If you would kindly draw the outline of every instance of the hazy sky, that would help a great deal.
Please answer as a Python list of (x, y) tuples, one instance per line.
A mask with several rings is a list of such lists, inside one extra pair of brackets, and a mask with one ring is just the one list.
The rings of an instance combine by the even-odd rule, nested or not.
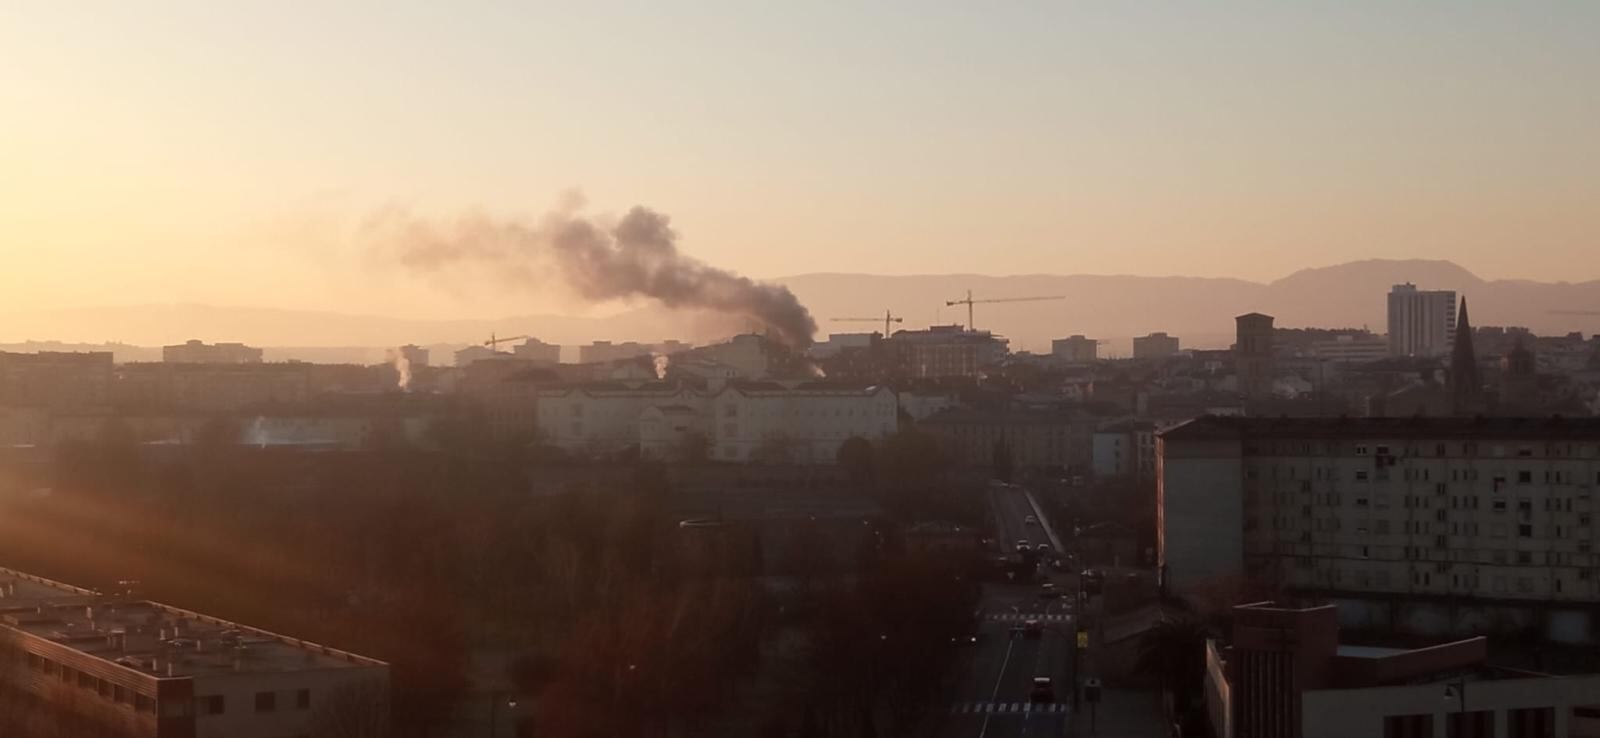
[(1273, 279), (1300, 268), (1372, 256), (1451, 258), (1487, 278), (1600, 279), (1600, 2), (881, 2), (721, 3), (151, 2), (3, 2), (0, 17), (0, 309), (180, 301), (462, 317), (552, 307), (548, 289), (515, 296), (460, 280), (442, 290), (375, 260), (349, 233), (374, 210), (398, 204), (425, 213), (539, 213), (576, 188), (602, 213), (644, 203), (672, 216), (688, 253), (759, 277), (818, 271), (1185, 274)]

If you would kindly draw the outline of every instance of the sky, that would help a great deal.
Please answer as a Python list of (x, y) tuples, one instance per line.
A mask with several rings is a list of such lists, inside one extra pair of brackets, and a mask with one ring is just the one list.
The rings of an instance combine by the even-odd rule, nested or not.
[(0, 6), (0, 311), (180, 301), (444, 318), (583, 309), (557, 288), (411, 274), (380, 255), (360, 225), (387, 208), (447, 219), (466, 213), (533, 218), (579, 191), (598, 215), (646, 205), (670, 216), (685, 252), (758, 278), (814, 272), (1178, 274), (1272, 280), (1301, 268), (1378, 257), (1451, 259), (1486, 278), (1600, 280), (1600, 2), (874, 2), (225, 2), (8, 2)]

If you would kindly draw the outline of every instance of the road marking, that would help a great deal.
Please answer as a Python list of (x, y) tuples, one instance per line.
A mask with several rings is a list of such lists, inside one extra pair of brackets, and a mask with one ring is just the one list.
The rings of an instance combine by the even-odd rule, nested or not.
[[(1006, 651), (999, 674), (996, 679), (991, 695), (990, 702), (994, 702), (997, 699), (1015, 643), (1015, 641), (1008, 641)], [(983, 723), (977, 738), (985, 738), (989, 722), (989, 713), (986, 712)]]
[(1028, 620), (1038, 620), (1042, 622), (1063, 622), (1073, 620), (1073, 615), (1068, 613), (992, 613), (987, 616), (988, 621), (999, 622), (1020, 622)]
[(1013, 702), (1007, 703), (985, 702), (965, 702), (951, 706), (951, 714), (988, 714), (1013, 715), (1034, 713), (1051, 714), (1068, 713), (1069, 707), (1063, 703), (1036, 703)]

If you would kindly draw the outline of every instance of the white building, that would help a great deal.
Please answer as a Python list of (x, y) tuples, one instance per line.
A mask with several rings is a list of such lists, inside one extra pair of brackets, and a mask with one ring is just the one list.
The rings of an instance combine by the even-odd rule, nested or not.
[(822, 382), (725, 382), (712, 379), (703, 385), (680, 382), (630, 382), (547, 387), (539, 391), (539, 431), (545, 441), (578, 454), (607, 455), (637, 444), (643, 456), (668, 459), (695, 442), (687, 436), (702, 434), (708, 458), (726, 461), (787, 461), (799, 463), (834, 463), (839, 445), (853, 436), (879, 440), (896, 432), (898, 403), (894, 391), (882, 386), (863, 387)]
[(1388, 328), (1389, 350), (1391, 355), (1428, 357), (1445, 355), (1450, 352), (1454, 335), (1456, 312), (1456, 292), (1450, 291), (1418, 290), (1414, 284), (1394, 285), (1388, 296)]
[(1331, 340), (1314, 342), (1311, 347), (1312, 357), (1334, 364), (1348, 364), (1365, 363), (1387, 359), (1390, 355), (1390, 342), (1386, 337), (1367, 335), (1340, 335)]
[(1179, 590), (1214, 577), (1247, 577), (1291, 589), (1532, 602), (1600, 602), (1600, 554), (1596, 554), (1595, 495), (1600, 483), (1600, 418), (1217, 418), (1207, 416), (1169, 430), (1158, 441), (1158, 509), (1160, 553), (1169, 586)]

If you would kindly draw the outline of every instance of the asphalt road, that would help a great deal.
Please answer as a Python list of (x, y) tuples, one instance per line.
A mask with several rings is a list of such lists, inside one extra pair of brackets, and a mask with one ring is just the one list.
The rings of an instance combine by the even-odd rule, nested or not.
[[(978, 643), (970, 647), (950, 711), (941, 724), (938, 734), (948, 738), (1002, 738), (1062, 736), (1071, 711), (1073, 674), (1072, 649), (1075, 637), (1072, 593), (1076, 593), (1076, 576), (1045, 570), (1044, 577), (1067, 596), (1043, 600), (1038, 580), (985, 586)], [(1034, 512), (1020, 488), (1006, 488), (990, 491), (990, 506), (996, 522), (996, 553), (1012, 553), (1018, 540), (1027, 540), (1032, 547), (1049, 541), (1043, 526), (1025, 521)], [(1050, 677), (1058, 701), (1038, 704), (1030, 700), (1035, 677)], [(1035, 639), (1013, 630), (1029, 619), (1039, 619), (1042, 631)]]

